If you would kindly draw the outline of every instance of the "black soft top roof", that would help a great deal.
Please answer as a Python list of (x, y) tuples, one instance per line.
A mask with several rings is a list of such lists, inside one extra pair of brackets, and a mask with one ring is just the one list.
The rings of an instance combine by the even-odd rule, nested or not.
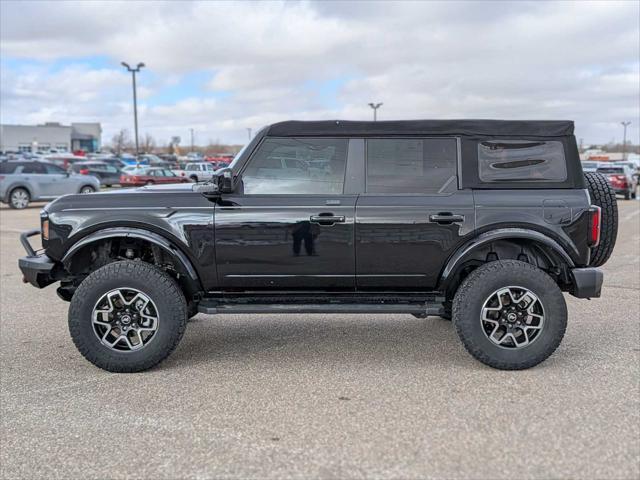
[(509, 120), (414, 120), (392, 121), (356, 121), (332, 120), (330, 121), (287, 121), (273, 124), (269, 126), (266, 135), (273, 136), (322, 136), (326, 135), (341, 136), (400, 135), (439, 135), (484, 136), (526, 136), (557, 137), (573, 135), (574, 131), (574, 121)]

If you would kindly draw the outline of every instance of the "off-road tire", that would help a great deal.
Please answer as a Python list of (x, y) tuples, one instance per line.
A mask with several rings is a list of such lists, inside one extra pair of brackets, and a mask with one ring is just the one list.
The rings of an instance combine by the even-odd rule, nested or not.
[[(80, 285), (71, 300), (68, 317), (69, 330), (74, 343), (82, 355), (93, 364), (108, 371), (121, 373), (143, 371), (155, 366), (171, 354), (177, 346), (185, 331), (187, 318), (187, 305), (183, 294), (175, 280), (166, 273), (154, 266), (140, 261), (119, 261), (103, 266), (88, 276)], [(158, 328), (152, 341), (137, 351), (117, 351), (102, 344), (94, 331), (91, 318), (93, 310), (100, 297), (112, 290), (122, 288), (134, 288), (144, 293), (156, 304), (158, 312)]]
[(591, 249), (590, 266), (597, 267), (605, 264), (611, 255), (616, 242), (618, 227), (618, 208), (615, 193), (605, 176), (599, 173), (591, 172), (584, 173), (584, 175), (592, 204), (601, 207), (601, 228), (600, 241), (597, 247)]
[[(8, 201), (10, 208), (15, 209), (22, 209), (27, 208), (31, 200), (31, 197), (28, 191), (24, 188), (20, 187), (15, 187), (10, 193), (8, 199)], [(17, 206), (15, 203), (14, 205), (13, 196), (16, 192), (23, 192), (26, 196), (27, 199), (27, 203), (23, 206)]]
[[(453, 322), (458, 335), (467, 351), (479, 361), (494, 368), (506, 370), (517, 370), (533, 367), (548, 358), (560, 344), (565, 332), (567, 323), (567, 309), (563, 294), (552, 278), (543, 271), (527, 263), (514, 260), (506, 260), (487, 263), (473, 271), (460, 285), (453, 301)], [(525, 288), (537, 295), (544, 308), (544, 325), (537, 338), (528, 345), (517, 349), (507, 349), (496, 345), (485, 335), (480, 321), (483, 304), (492, 293), (501, 288), (509, 286), (517, 286)]]

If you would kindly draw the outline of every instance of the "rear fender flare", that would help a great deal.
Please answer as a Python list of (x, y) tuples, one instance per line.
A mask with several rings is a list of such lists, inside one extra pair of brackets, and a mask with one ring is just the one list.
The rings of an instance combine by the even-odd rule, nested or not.
[(127, 227), (114, 227), (95, 232), (83, 238), (74, 244), (66, 253), (61, 261), (66, 268), (76, 253), (82, 248), (95, 242), (107, 239), (122, 238), (133, 238), (147, 241), (157, 246), (167, 253), (184, 271), (188, 279), (189, 289), (197, 292), (200, 288), (200, 281), (197, 273), (191, 262), (186, 255), (171, 242), (159, 234), (147, 230)]
[(504, 228), (486, 232), (468, 242), (457, 250), (448, 261), (441, 275), (439, 284), (440, 290), (445, 290), (449, 287), (449, 282), (453, 279), (458, 268), (463, 262), (466, 257), (475, 250), (498, 240), (526, 239), (545, 246), (561, 258), (569, 268), (573, 268), (575, 264), (569, 254), (562, 248), (560, 244), (551, 238), (544, 234), (534, 230), (519, 228)]

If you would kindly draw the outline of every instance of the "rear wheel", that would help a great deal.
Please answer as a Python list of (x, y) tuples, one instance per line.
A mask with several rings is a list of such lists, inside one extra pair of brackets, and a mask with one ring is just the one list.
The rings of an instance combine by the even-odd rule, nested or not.
[(16, 209), (22, 209), (26, 208), (29, 204), (30, 200), (30, 193), (25, 189), (20, 187), (14, 189), (11, 193), (9, 199), (9, 204), (11, 208)]
[(603, 265), (609, 258), (612, 252), (616, 242), (618, 226), (618, 213), (616, 197), (613, 189), (604, 175), (593, 172), (589, 172), (584, 174), (591, 201), (592, 204), (601, 208), (601, 232), (599, 245), (591, 250), (590, 266), (597, 267)]
[(93, 193), (97, 190), (94, 187), (90, 186), (83, 186), (80, 191), (81, 194), (86, 194)]
[(93, 272), (80, 284), (71, 301), (68, 320), (71, 337), (81, 354), (94, 365), (112, 372), (135, 372), (149, 369), (164, 360), (176, 347), (184, 333), (187, 317), (187, 306), (184, 296), (173, 278), (153, 265), (136, 261), (122, 261), (109, 264)]
[(567, 322), (567, 310), (563, 294), (551, 277), (541, 270), (528, 263), (514, 260), (506, 260), (488, 263), (476, 269), (462, 282), (453, 300), (453, 321), (458, 334), (468, 352), (478, 360), (494, 368), (509, 370), (530, 368), (545, 360), (556, 350), (563, 338)]
[(146, 182), (146, 185), (154, 185), (154, 182), (150, 180)]
[(198, 181), (198, 177), (194, 175), (190, 176), (190, 178), (192, 181), (197, 183)]

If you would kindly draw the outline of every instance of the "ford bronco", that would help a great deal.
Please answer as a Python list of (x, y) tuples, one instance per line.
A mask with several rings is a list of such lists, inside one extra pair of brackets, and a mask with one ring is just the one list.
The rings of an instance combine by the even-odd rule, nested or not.
[[(81, 354), (100, 368), (115, 372), (141, 371), (157, 365), (177, 347), (190, 317), (198, 314), (400, 313), (451, 319), (464, 346), (477, 360), (499, 369), (525, 369), (543, 361), (559, 346), (568, 322), (564, 292), (579, 298), (599, 297), (604, 277), (599, 268), (610, 257), (617, 235), (617, 209), (614, 192), (602, 175), (581, 170), (572, 121), (425, 120), (377, 122), (339, 121), (288, 121), (264, 127), (227, 168), (218, 171), (212, 181), (194, 184), (158, 186), (61, 197), (42, 209), (40, 228), (21, 234), (28, 255), (18, 261), (26, 282), (40, 288), (59, 281), (58, 297), (70, 303), (68, 320), (71, 337)], [(43, 250), (36, 252), (28, 240), (40, 234)]]

